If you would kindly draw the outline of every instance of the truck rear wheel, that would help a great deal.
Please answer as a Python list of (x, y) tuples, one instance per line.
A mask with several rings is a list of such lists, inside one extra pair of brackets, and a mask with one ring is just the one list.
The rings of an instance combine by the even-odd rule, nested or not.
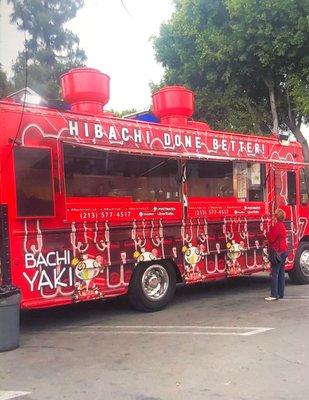
[(176, 277), (174, 267), (167, 263), (154, 262), (150, 264), (139, 264), (134, 271), (131, 280), (128, 294), (131, 305), (138, 310), (148, 312), (158, 311), (162, 309), (170, 302), (174, 295), (176, 286)]
[(288, 272), (290, 278), (293, 283), (300, 284), (308, 284), (309, 282), (309, 243), (307, 242), (301, 242), (297, 251), (293, 269), (292, 270)]

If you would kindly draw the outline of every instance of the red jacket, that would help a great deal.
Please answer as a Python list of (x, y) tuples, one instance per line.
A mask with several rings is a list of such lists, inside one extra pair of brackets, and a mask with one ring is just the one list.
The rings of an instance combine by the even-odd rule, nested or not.
[(267, 235), (268, 242), (270, 246), (271, 247), (275, 250), (280, 253), (287, 252), (287, 235), (285, 225), (281, 222), (276, 222), (270, 229)]

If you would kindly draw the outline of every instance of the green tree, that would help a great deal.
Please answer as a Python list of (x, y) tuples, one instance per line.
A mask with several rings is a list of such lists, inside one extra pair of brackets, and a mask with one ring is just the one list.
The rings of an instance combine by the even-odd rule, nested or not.
[[(8, 94), (9, 94), (10, 88), (10, 84), (5, 71), (3, 70), (2, 65), (0, 62), (0, 99)], [(1, 13), (0, 15), (0, 24), (1, 22)], [(1, 4), (1, 0), (0, 1), (0, 6)]]
[(127, 109), (120, 111), (113, 110), (113, 109), (107, 111), (109, 112), (115, 116), (121, 118), (127, 115), (133, 114), (137, 112), (137, 110), (133, 108), (131, 109)]
[(216, 128), (258, 132), (285, 129), (289, 128), (303, 145), (305, 158), (309, 161), (308, 145), (300, 131), (300, 125), (308, 115), (308, 88), (309, 0), (175, 0), (175, 11), (170, 20), (161, 26), (160, 35), (153, 40), (157, 59), (165, 68), (164, 84), (185, 84), (196, 92), (196, 114), (199, 118), (204, 117)]
[(308, 144), (300, 130), (300, 124), (308, 119), (309, 87), (309, 0), (228, 0), (227, 5), (231, 21), (233, 37), (236, 51), (235, 56), (242, 54), (239, 66), (247, 72), (247, 76), (252, 77), (255, 73), (263, 84), (267, 87), (273, 124), (272, 130), (277, 133), (279, 128), (284, 129), (289, 128), (303, 146), (305, 159), (309, 162), (309, 153)]
[(65, 27), (65, 24), (75, 16), (77, 12), (84, 4), (84, 0), (7, 0), (13, 7), (13, 11), (11, 15), (11, 21), (17, 24), (18, 29), (25, 32), (26, 37), (24, 50), (20, 52), (13, 67), (14, 74), (13, 79), (16, 89), (24, 87), (25, 83), (42, 95), (48, 98), (59, 98), (59, 89), (58, 82), (60, 74), (73, 67), (83, 66), (86, 59), (85, 53), (79, 46), (79, 38), (73, 33)]
[(196, 92), (195, 117), (207, 120), (214, 128), (221, 129), (240, 130), (260, 132), (264, 116), (260, 106), (257, 106), (257, 101), (265, 95), (258, 90), (254, 99), (253, 93), (248, 94), (248, 89), (244, 90), (235, 80), (230, 79), (230, 74), (224, 61), (230, 51), (229, 39), (230, 35), (229, 17), (224, 1), (201, 0), (185, 1), (175, 1), (176, 10), (169, 22), (161, 26), (160, 37), (153, 39), (157, 58), (165, 68), (164, 84), (185, 84)]
[(12, 88), (12, 86), (9, 81), (5, 72), (2, 68), (2, 66), (0, 63), (0, 99), (8, 95)]

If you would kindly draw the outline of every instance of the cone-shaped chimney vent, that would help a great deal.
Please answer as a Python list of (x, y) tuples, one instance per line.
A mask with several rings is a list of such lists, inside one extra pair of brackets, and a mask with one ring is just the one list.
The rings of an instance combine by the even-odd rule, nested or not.
[(188, 123), (188, 119), (192, 116), (194, 109), (194, 95), (192, 91), (185, 88), (181, 86), (168, 86), (163, 88), (157, 92), (153, 94), (153, 111), (155, 116), (159, 118), (161, 123), (164, 124), (180, 126), (187, 125)]
[(103, 108), (109, 100), (110, 93), (109, 86), (110, 77), (96, 69), (90, 68), (75, 68), (64, 74), (60, 77), (61, 83), (62, 93), (64, 100), (70, 104), (72, 111), (89, 114), (103, 114)]

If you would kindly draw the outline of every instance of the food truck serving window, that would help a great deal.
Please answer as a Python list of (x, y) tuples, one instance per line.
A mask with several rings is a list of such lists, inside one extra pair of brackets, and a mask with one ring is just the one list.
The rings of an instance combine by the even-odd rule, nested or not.
[(209, 161), (198, 160), (187, 162), (188, 174), (188, 182), (189, 196), (194, 197), (235, 197), (241, 201), (264, 201), (265, 175), (265, 166), (258, 163)]
[(233, 175), (234, 183), (234, 195), (238, 200), (243, 201), (264, 201), (265, 193), (265, 185), (266, 181), (265, 172), (265, 165), (258, 163), (237, 162), (234, 163), (234, 171)]
[(187, 163), (188, 177), (188, 184), (189, 196), (194, 197), (229, 197), (233, 196), (233, 162), (216, 162), (210, 161), (198, 160), (196, 161), (190, 161)]
[(64, 160), (66, 192), (67, 196), (82, 197), (92, 197), (96, 196), (107, 197), (130, 197), (135, 201), (179, 201), (178, 165), (177, 161), (167, 158), (116, 153), (112, 153), (102, 150), (91, 149), (86, 147), (64, 144)]
[(17, 217), (48, 216), (53, 216), (54, 214), (53, 192), (52, 181), (51, 154), (50, 149), (23, 147), (16, 147), (14, 150), (14, 161), (16, 188), (17, 208)]

